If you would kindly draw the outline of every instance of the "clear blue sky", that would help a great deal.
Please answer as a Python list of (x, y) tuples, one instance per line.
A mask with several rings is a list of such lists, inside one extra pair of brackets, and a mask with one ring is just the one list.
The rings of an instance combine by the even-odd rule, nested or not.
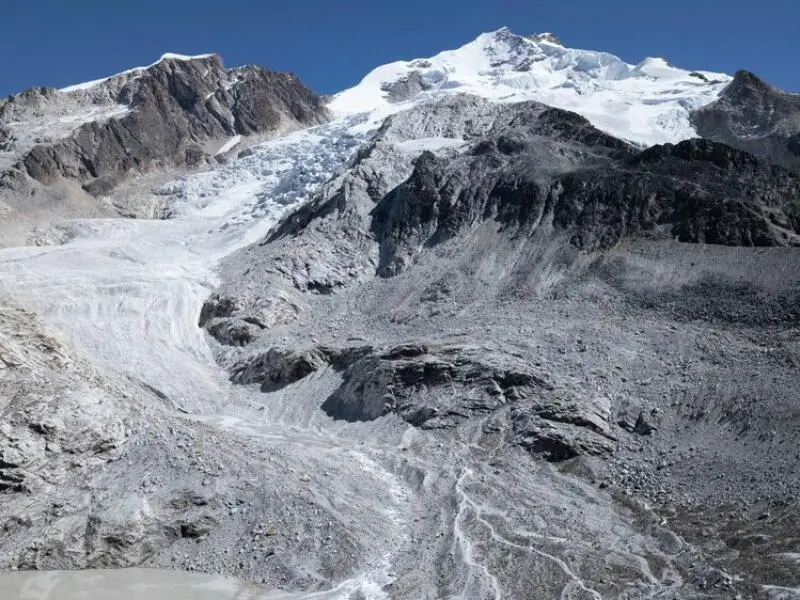
[(521, 35), (549, 30), (562, 38), (564, 45), (609, 51), (632, 63), (649, 55), (665, 57), (680, 67), (731, 72), (744, 67), (783, 89), (800, 92), (800, 0), (672, 0), (656, 2), (640, 0), (279, 0), (9, 0), (0, 7), (0, 96), (35, 85), (60, 86), (96, 78), (155, 61), (165, 51), (190, 54), (219, 52), (229, 66), (255, 62), (276, 70), (292, 71), (316, 91), (329, 94), (354, 84), (373, 67), (393, 60), (427, 56), (465, 43), (483, 32), (506, 25)]

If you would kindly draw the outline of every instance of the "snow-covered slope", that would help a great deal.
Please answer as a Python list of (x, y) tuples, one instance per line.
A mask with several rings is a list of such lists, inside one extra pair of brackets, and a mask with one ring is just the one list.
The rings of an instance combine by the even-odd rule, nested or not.
[(690, 111), (714, 101), (731, 79), (728, 75), (679, 69), (660, 58), (647, 58), (634, 66), (609, 53), (565, 48), (549, 33), (526, 38), (504, 29), (484, 34), (459, 49), (446, 51), (431, 58), (391, 63), (377, 68), (368, 74), (358, 85), (335, 96), (329, 106), (338, 116), (369, 112), (373, 123), (425, 97), (451, 93), (469, 93), (502, 102), (535, 100), (584, 115), (596, 126), (618, 137), (644, 145), (678, 141), (696, 136), (689, 119)]

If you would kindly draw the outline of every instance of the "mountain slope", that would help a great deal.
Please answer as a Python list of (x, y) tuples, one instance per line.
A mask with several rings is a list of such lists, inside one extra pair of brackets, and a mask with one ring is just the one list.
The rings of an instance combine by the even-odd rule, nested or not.
[[(797, 588), (800, 476), (797, 471), (800, 272), (798, 174), (711, 139), (682, 140), (693, 108), (712, 100), (729, 79), (677, 70), (657, 59), (630, 66), (607, 54), (565, 49), (550, 35), (526, 39), (501, 30), (431, 59), (381, 68), (328, 104), (334, 120), (270, 140), (204, 172), (178, 167), (159, 178), (137, 178), (142, 202), (161, 203), (170, 219), (71, 219), (53, 224), (32, 246), (0, 249), (0, 294), (40, 314), (42, 324), (6, 306), (0, 320), (2, 412), (12, 427), (0, 427), (0, 566), (27, 569), (145, 566), (229, 574), (255, 584), (248, 596), (383, 600), (391, 598), (769, 599)], [(207, 116), (209, 83), (222, 98), (235, 72), (215, 71), (212, 57), (171, 57), (151, 67), (67, 89), (96, 99), (100, 111), (116, 104), (114, 89), (142, 89), (154, 118), (175, 119), (193, 142), (227, 150), (238, 138), (215, 138), (219, 121)], [(280, 78), (261, 91), (291, 105), (297, 88)], [(583, 115), (531, 99), (548, 94)], [(108, 192), (113, 203), (124, 202), (128, 181)], [(646, 138), (675, 141), (641, 149)], [(35, 202), (26, 189), (8, 200)], [(76, 183), (60, 175), (52, 188)], [(268, 110), (258, 127), (276, 122)]]
[[(224, 260), (224, 286), (204, 305), (200, 321), (219, 342), (216, 353), (236, 384), (259, 387), (268, 419), (283, 419), (310, 404), (331, 418), (376, 434), (398, 418), (420, 438), (451, 448), (470, 440), (458, 463), (477, 473), (489, 448), (500, 465), (490, 483), (471, 490), (468, 508), (458, 514), (480, 545), (486, 574), (473, 564), (471, 593), (489, 595), (498, 588), (512, 596), (539, 566), (530, 548), (559, 556), (575, 556), (521, 537), (505, 506), (525, 501), (506, 485), (506, 461), (547, 461), (570, 473), (574, 468), (614, 497), (645, 496), (660, 520), (674, 517), (675, 527), (649, 530), (669, 566), (650, 582), (656, 594), (685, 598), (728, 598), (733, 591), (760, 598), (763, 585), (792, 585), (797, 580), (766, 555), (786, 547), (797, 528), (749, 524), (774, 505), (795, 516), (798, 480), (792, 456), (771, 457), (776, 444), (796, 444), (798, 387), (793, 382), (797, 353), (788, 347), (780, 360), (753, 355), (753, 347), (797, 338), (797, 249), (754, 247), (798, 245), (798, 176), (722, 144), (697, 139), (642, 150), (599, 131), (579, 115), (529, 102), (500, 104), (471, 96), (449, 95), (392, 115), (343, 172), (326, 184), (310, 202), (295, 209), (261, 242)], [(625, 595), (614, 586), (638, 581), (639, 574), (625, 572), (598, 584), (592, 565), (605, 564), (605, 552), (582, 549), (577, 580), (602, 597), (649, 598), (644, 592)], [(388, 588), (399, 597), (416, 597), (419, 568), (397, 563), (398, 579)], [(756, 550), (737, 547), (736, 528), (773, 536)], [(705, 541), (682, 514), (707, 523), (733, 505), (729, 521), (708, 526)], [(454, 574), (433, 597), (455, 593), (457, 576), (442, 563), (437, 571)], [(450, 464), (429, 448), (443, 465), (426, 473), (442, 479)], [(747, 482), (722, 479), (723, 471), (748, 473)], [(583, 532), (571, 530), (571, 539), (587, 543)], [(766, 446), (757, 446), (768, 428), (773, 431)], [(719, 582), (712, 590), (703, 585), (704, 576)], [(504, 567), (510, 557), (525, 573)], [(601, 535), (600, 548), (614, 545)]]

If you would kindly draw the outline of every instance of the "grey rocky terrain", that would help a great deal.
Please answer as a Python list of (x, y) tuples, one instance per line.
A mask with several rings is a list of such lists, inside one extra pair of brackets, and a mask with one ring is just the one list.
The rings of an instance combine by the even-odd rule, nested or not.
[[(224, 71), (217, 56), (186, 60), (170, 59), (72, 92), (32, 91), (0, 106), (4, 158), (9, 227), (18, 222), (29, 199), (51, 193), (46, 210), (74, 201), (81, 216), (140, 214), (118, 199), (164, 204), (160, 219), (72, 219), (46, 229), (33, 246), (0, 250), (0, 305), (0, 568), (15, 570), (158, 568), (233, 576), (252, 584), (242, 598), (714, 599), (798, 597), (800, 548), (800, 179), (791, 155), (793, 98), (740, 73), (716, 102), (694, 114), (700, 138), (643, 148), (613, 137), (577, 114), (535, 102), (499, 103), (463, 93), (427, 98), (367, 129), (357, 116), (334, 120), (320, 100), (292, 77), (252, 67)], [(9, 125), (27, 114), (46, 121), (87, 101), (97, 108), (91, 121), (32, 145)], [(230, 137), (251, 136), (247, 145), (306, 126), (317, 126), (226, 159), (215, 154)], [(385, 87), (388, 100), (401, 104), (426, 89), (413, 75)], [(763, 120), (767, 104), (783, 116), (750, 145), (742, 131)], [(116, 205), (100, 202), (112, 189)]]

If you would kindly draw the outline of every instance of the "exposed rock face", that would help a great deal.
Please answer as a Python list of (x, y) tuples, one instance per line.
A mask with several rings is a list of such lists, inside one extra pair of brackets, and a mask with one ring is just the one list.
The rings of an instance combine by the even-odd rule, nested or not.
[(699, 135), (712, 140), (724, 143), (748, 152), (764, 160), (796, 171), (800, 170), (800, 95), (786, 93), (769, 85), (750, 72), (738, 71), (732, 82), (724, 89), (718, 100), (693, 112), (692, 119)]
[(515, 432), (513, 442), (535, 454), (543, 454), (549, 461), (557, 462), (583, 455), (607, 455), (614, 452), (616, 439), (610, 431), (610, 403), (576, 397), (564, 403), (562, 393), (514, 356), (491, 352), (484, 348), (446, 345), (405, 344), (380, 353), (371, 354), (356, 362), (343, 373), (344, 383), (322, 404), (322, 409), (334, 418), (355, 421), (373, 420), (390, 413), (396, 414), (410, 424), (423, 429), (450, 429), (478, 417), (500, 413), (491, 426), (504, 427), (499, 424), (508, 418), (514, 425), (504, 425)]
[(234, 368), (232, 375), (232, 381), (242, 384), (259, 383), (263, 391), (274, 391), (296, 382), (328, 365), (334, 354), (331, 350), (323, 348), (316, 348), (309, 350), (287, 350), (271, 349), (265, 353), (254, 356)]
[(422, 75), (419, 71), (414, 71), (407, 76), (385, 87), (384, 91), (388, 92), (388, 97), (391, 102), (402, 102), (414, 97), (427, 90), (432, 87), (430, 83), (426, 82)]
[[(107, 80), (89, 88), (63, 92), (50, 89), (29, 90), (0, 104), (0, 129), (4, 128), (2, 147), (7, 153), (22, 152), (14, 167), (47, 186), (62, 178), (77, 180), (92, 195), (105, 195), (130, 173), (140, 173), (161, 168), (198, 166), (212, 159), (216, 147), (232, 136), (273, 136), (289, 130), (326, 122), (328, 114), (320, 98), (304, 86), (292, 74), (276, 73), (254, 66), (226, 70), (217, 55), (187, 60), (168, 57), (146, 69)], [(80, 124), (77, 129), (65, 131), (62, 139), (32, 140), (35, 146), (26, 150), (27, 143), (14, 143), (15, 131), (10, 124), (19, 127), (39, 115), (60, 112)]]
[(513, 414), (513, 429), (515, 433), (515, 442), (535, 455), (541, 455), (551, 462), (560, 462), (584, 455), (608, 457), (617, 449), (616, 437), (609, 432), (608, 415), (610, 404), (601, 400), (597, 406), (597, 398), (590, 401), (583, 401), (578, 404), (562, 408), (557, 404), (547, 404), (543, 407), (517, 410)]
[(546, 32), (530, 35), (530, 39), (536, 42), (544, 41), (561, 46), (563, 46), (562, 42), (557, 36), (552, 33)]
[(344, 382), (321, 407), (334, 418), (355, 421), (373, 420), (385, 414), (394, 413), (413, 425), (425, 428), (445, 428), (452, 427), (476, 414), (489, 414), (508, 404), (524, 399), (552, 386), (508, 356), (493, 355), (478, 348), (437, 344), (410, 343), (366, 355), (347, 367), (343, 374)]
[(259, 384), (263, 392), (275, 392), (331, 367), (341, 373), (342, 383), (320, 406), (333, 419), (354, 422), (373, 421), (389, 414), (397, 415), (409, 424), (424, 430), (449, 430), (481, 417), (495, 416), (494, 428), (503, 421), (506, 428), (514, 431), (513, 442), (535, 454), (543, 454), (549, 461), (558, 462), (582, 455), (609, 455), (616, 449), (616, 439), (611, 426), (611, 403), (605, 398), (586, 398), (558, 389), (514, 355), (479, 347), (437, 342), (411, 342), (381, 350), (366, 346), (344, 348), (318, 347), (306, 350), (282, 350), (275, 348), (249, 356), (232, 367), (232, 381), (239, 384)]
[[(800, 207), (795, 200), (800, 194), (800, 179), (787, 171), (766, 166), (747, 154), (710, 141), (694, 140), (649, 149), (636, 155), (615, 140), (599, 136), (583, 147), (590, 160), (579, 159), (581, 136), (593, 132), (588, 122), (568, 113), (544, 111), (534, 127), (523, 126), (493, 135), (475, 144), (467, 155), (454, 159), (426, 153), (416, 159), (413, 174), (380, 201), (372, 215), (372, 230), (381, 247), (378, 273), (392, 276), (412, 262), (417, 252), (448, 240), (488, 219), (496, 221), (511, 234), (532, 235), (536, 229), (550, 225), (568, 235), (573, 246), (586, 251), (607, 250), (627, 236), (644, 234), (687, 242), (747, 246), (800, 245)], [(536, 129), (553, 118), (558, 137), (542, 136)], [(528, 106), (517, 110), (533, 113), (538, 107)]]

